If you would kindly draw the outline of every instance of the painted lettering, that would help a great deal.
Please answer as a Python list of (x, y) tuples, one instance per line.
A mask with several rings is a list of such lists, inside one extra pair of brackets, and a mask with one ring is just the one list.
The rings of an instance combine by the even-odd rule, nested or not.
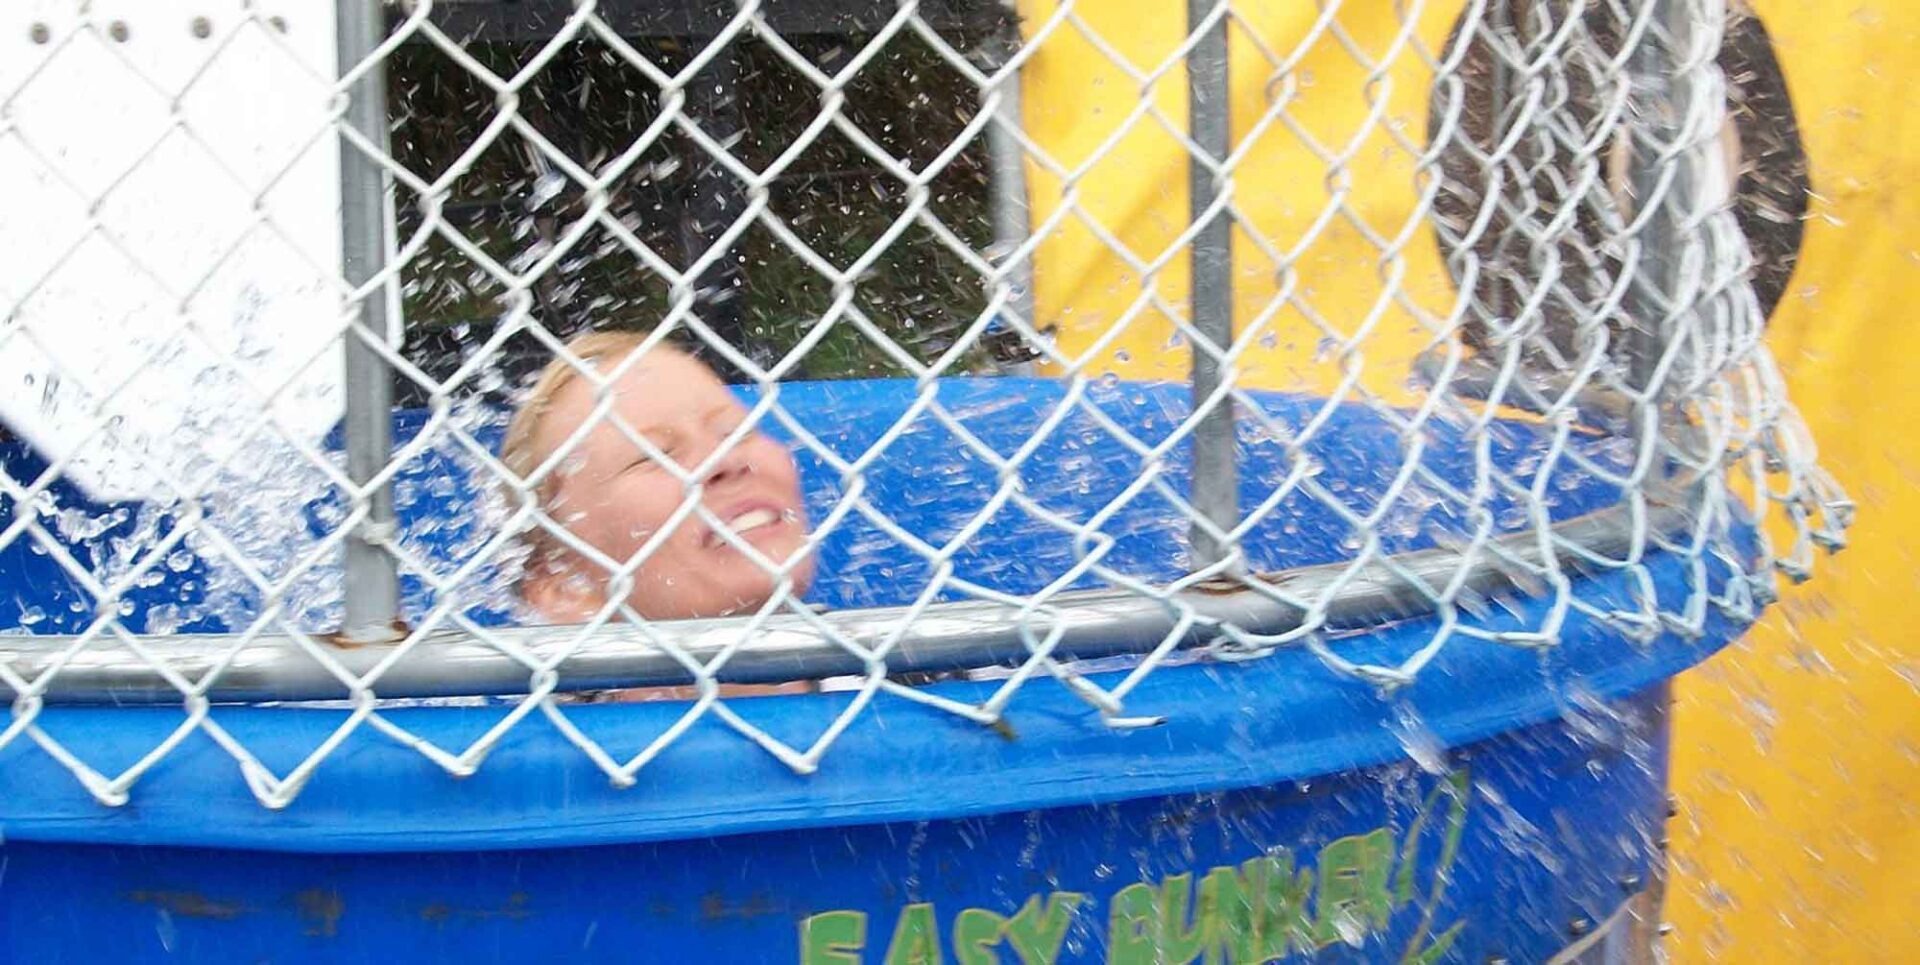
[(866, 938), (867, 914), (856, 911), (830, 911), (808, 917), (801, 922), (801, 960), (804, 965), (859, 965)]
[(998, 965), (1000, 959), (995, 949), (1003, 937), (1008, 923), (1006, 917), (985, 909), (970, 908), (962, 910), (955, 919), (952, 935), (955, 958), (958, 965)]
[(932, 903), (916, 903), (905, 906), (895, 928), (885, 959), (886, 965), (941, 965), (942, 955), (936, 918)]
[(1318, 854), (1320, 888), (1315, 902), (1316, 914), (1313, 935), (1317, 944), (1323, 947), (1341, 941), (1357, 945), (1361, 937), (1371, 931), (1385, 928), (1391, 918), (1392, 902), (1388, 884), (1393, 858), (1393, 841), (1389, 830), (1382, 828), (1365, 835), (1345, 837), (1329, 843)]
[(1161, 889), (1160, 961), (1166, 965), (1184, 965), (1200, 956), (1206, 941), (1206, 922), (1203, 916), (1188, 914), (1191, 903), (1192, 874), (1179, 874), (1163, 879)]
[(1314, 885), (1314, 871), (1309, 868), (1295, 869), (1292, 854), (1283, 851), (1260, 860), (1265, 863), (1265, 880), (1260, 911), (1261, 961), (1285, 957), (1293, 951), (1314, 949), (1309, 901)]
[(1008, 941), (1023, 965), (1053, 965), (1078, 907), (1086, 900), (1087, 895), (1071, 892), (1053, 892), (1043, 904), (1039, 895), (1032, 895), (1007, 926)]
[(1200, 895), (1200, 916), (1207, 924), (1209, 939), (1204, 957), (1208, 965), (1218, 965), (1223, 961), (1232, 965), (1257, 965), (1262, 961), (1260, 935), (1262, 923), (1256, 909), (1265, 876), (1265, 866), (1260, 858), (1244, 862), (1240, 871), (1230, 866), (1214, 867), (1202, 881)]
[(1108, 936), (1108, 965), (1156, 965), (1159, 961), (1160, 916), (1157, 890), (1151, 884), (1137, 883), (1120, 890), (1111, 901)]
[[(1435, 922), (1462, 842), (1470, 790), (1465, 773), (1456, 773), (1429, 792), (1400, 838), (1388, 826), (1327, 842), (1308, 862), (1296, 863), (1296, 854), (1279, 847), (1249, 860), (1127, 885), (1107, 900), (1105, 958), (1114, 965), (1256, 965), (1344, 943), (1357, 947), (1385, 935), (1400, 909), (1418, 906), (1397, 960), (1416, 965), (1433, 965), (1453, 948), (1464, 924)], [(998, 965), (1015, 957), (1021, 965), (1056, 965), (1077, 920), (1097, 907), (1094, 897), (1074, 891), (1031, 894), (1015, 912), (970, 907), (958, 911), (946, 933), (932, 903), (904, 905), (886, 946), (885, 965), (943, 965), (943, 938), (948, 939), (956, 965)], [(868, 934), (867, 914), (845, 909), (812, 915), (801, 923), (801, 965), (864, 965)]]

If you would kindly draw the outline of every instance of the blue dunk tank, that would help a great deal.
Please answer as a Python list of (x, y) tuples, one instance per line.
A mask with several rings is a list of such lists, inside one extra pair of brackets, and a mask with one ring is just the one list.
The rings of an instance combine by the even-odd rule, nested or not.
[[(1045, 672), (1019, 686), (990, 727), (893, 692), (877, 693), (805, 774), (707, 712), (620, 785), (573, 737), (584, 735), (622, 762), (681, 724), (687, 702), (558, 702), (522, 715), (465, 777), (419, 749), (468, 747), (516, 712), (516, 687), (477, 684), (425, 642), (381, 679), (382, 696), (475, 695), (359, 706), (338, 683), (265, 680), (242, 652), (227, 661), (201, 717), (111, 634), (72, 644), (100, 616), (64, 561), (93, 566), (157, 520), (144, 507), (95, 505), (56, 482), (35, 505), (0, 500), (0, 525), (19, 533), (33, 519), (50, 539), (13, 539), (0, 557), (13, 632), (0, 652), (23, 681), (60, 659), (60, 682), (15, 697), (0, 760), (0, 957), (11, 961), (608, 961), (856, 963), (1388, 961), (1392, 962), (1644, 961), (1663, 871), (1668, 680), (1737, 637), (1751, 620), (1753, 535), (1732, 513), (1699, 554), (1653, 537), (1697, 525), (1694, 515), (1647, 511), (1637, 538), (1615, 481), (1631, 453), (1598, 433), (1563, 442), (1540, 420), (1518, 414), (1474, 434), (1441, 418), (1424, 425), (1423, 492), (1468, 491), (1484, 466), (1555, 480), (1534, 512), (1497, 485), (1475, 519), (1443, 497), (1409, 501), (1364, 550), (1419, 572), (1451, 572), (1474, 529), (1509, 555), (1466, 576), (1460, 606), (1436, 611), (1368, 568), (1328, 597), (1313, 596), (1358, 553), (1349, 524), (1297, 485), (1300, 464), (1349, 506), (1368, 507), (1401, 475), (1408, 442), (1383, 411), (1281, 394), (1251, 394), (1264, 418), (1239, 420), (1238, 481), (1249, 567), (1269, 585), (1330, 601), (1312, 633), (1275, 641), (1306, 615), (1215, 583), (1176, 593), (1200, 615), (1111, 715)], [(1188, 413), (1186, 386), (959, 378), (937, 383), (937, 403), (972, 435), (1005, 454), (1046, 433), (1018, 475), (1036, 505), (1079, 521), (1107, 508), (1103, 570), (1161, 586), (1185, 575), (1188, 518), (1151, 485), (1117, 501), (1149, 466), (1111, 430), (1164, 441)], [(915, 382), (782, 383), (777, 402), (819, 442), (848, 460), (887, 440), (886, 457), (865, 464), (857, 497), (935, 546), (962, 530), (1000, 488), (1000, 475), (919, 404)], [(1113, 590), (1061, 530), (1008, 502), (952, 557), (953, 575), (1015, 598), (1057, 584), (1096, 603), (1054, 654), (1096, 688), (1115, 689), (1171, 629), (1120, 620), (1150, 597)], [(855, 512), (824, 542), (811, 598), (824, 618), (898, 616), (935, 578), (932, 564)], [(485, 491), (454, 441), (432, 441), (395, 482), (405, 543), (423, 558), (457, 562), (488, 523), (477, 507)], [(216, 568), (195, 551), (127, 589), (118, 621), (132, 636), (166, 621), (172, 636), (139, 638), (157, 659), (227, 638), (237, 611), (205, 605)], [(934, 672), (1024, 662), (1027, 644), (944, 648), (925, 639), (897, 650), (920, 694), (978, 708), (1007, 683), (1007, 674)], [(802, 750), (831, 730), (860, 695), (830, 689), (724, 701), (764, 736)], [(850, 495), (850, 476), (805, 445), (796, 447), (816, 524)], [(1559, 558), (1557, 580), (1529, 576), (1546, 526), (1606, 561), (1643, 547), (1636, 566)], [(1007, 608), (948, 591), (919, 616), (955, 635)], [(765, 641), (746, 640), (735, 654), (740, 679), (792, 679)], [(288, 775), (317, 760), (299, 791), (263, 807), (258, 774)], [(12, 480), (38, 481), (47, 464), (16, 442), (4, 459)], [(275, 511), (320, 532), (339, 511), (318, 501)], [(408, 619), (418, 621), (442, 601), (418, 580), (406, 584)], [(1188, 491), (1188, 444), (1165, 454), (1170, 491)], [(563, 687), (621, 683), (588, 665), (560, 668)], [(1401, 687), (1353, 668), (1396, 666), (1431, 656)], [(439, 430), (425, 412), (401, 414), (396, 443)], [(480, 606), (468, 618), (511, 634), (512, 608)], [(1296, 453), (1271, 430), (1325, 420)], [(1233, 643), (1206, 629), (1231, 617), (1247, 634)], [(54, 526), (75, 510), (98, 526)], [(140, 767), (130, 787), (98, 785)], [(323, 642), (347, 662), (368, 653)], [(475, 436), (497, 446), (497, 418)]]

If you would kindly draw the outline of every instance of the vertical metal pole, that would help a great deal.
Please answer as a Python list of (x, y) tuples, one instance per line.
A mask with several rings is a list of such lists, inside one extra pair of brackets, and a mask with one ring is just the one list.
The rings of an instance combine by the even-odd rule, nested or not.
[[(1631, 143), (1629, 179), (1637, 218), (1650, 203), (1656, 208), (1643, 220), (1636, 273), (1625, 304), (1632, 328), (1626, 339), (1630, 387), (1649, 393), (1662, 355), (1676, 334), (1667, 316), (1680, 289), (1680, 250), (1686, 205), (1696, 186), (1689, 158), (1681, 154), (1661, 163), (1658, 152), (1675, 142), (1683, 129), (1687, 90), (1679, 65), (1692, 36), (1684, 0), (1648, 0), (1653, 23), (1630, 58), (1630, 81), (1634, 87), (1635, 125), (1641, 130)], [(1667, 168), (1673, 171), (1663, 194), (1655, 197)]]
[[(398, 615), (397, 561), (379, 545), (379, 539), (393, 532), (394, 510), (391, 487), (383, 486), (368, 494), (370, 515), (345, 542), (345, 623), (342, 630), (349, 640), (369, 642), (393, 639)], [(357, 484), (363, 484), (384, 469), (391, 454), (392, 374), (384, 360), (360, 337), (350, 332), (345, 335), (345, 408), (344, 427), (348, 476)], [(342, 235), (343, 267), (348, 284), (359, 287), (384, 269), (388, 249), (386, 231), (386, 182), (381, 168), (343, 138), (341, 143)], [(342, 75), (377, 48), (386, 33), (382, 0), (336, 0), (336, 46)], [(387, 142), (388, 122), (384, 66), (368, 71), (351, 87), (345, 123), (384, 151)], [(392, 334), (386, 290), (375, 290), (361, 299), (358, 308), (363, 326), (378, 339), (389, 340)]]
[[(1515, 86), (1515, 73), (1491, 43), (1489, 86), (1490, 116), (1488, 124), (1487, 150), (1501, 142), (1506, 111), (1515, 100), (1524, 96)], [(1515, 307), (1519, 302), (1514, 293), (1506, 241), (1496, 236), (1496, 243), (1488, 266), (1489, 300), (1495, 324), (1511, 326)], [(1492, 5), (1488, 14), (1496, 43), (1511, 42), (1518, 49), (1525, 49), (1524, 38), (1513, 26), (1511, 3), (1525, 0), (1503, 0)], [(1498, 191), (1504, 194), (1520, 195), (1501, 179)], [(1521, 170), (1525, 165), (1507, 163), (1507, 170)], [(1516, 152), (1525, 148), (1523, 141), (1515, 145)]]
[[(1634, 215), (1648, 214), (1642, 224), (1636, 273), (1624, 304), (1633, 327), (1626, 338), (1628, 387), (1645, 395), (1635, 403), (1636, 415), (1645, 417), (1650, 406), (1657, 421), (1635, 420), (1636, 431), (1678, 435), (1685, 421), (1659, 412), (1664, 388), (1654, 382), (1662, 356), (1679, 333), (1668, 316), (1681, 289), (1681, 247), (1685, 241), (1683, 221), (1699, 186), (1693, 158), (1682, 152), (1662, 163), (1658, 155), (1681, 135), (1689, 92), (1681, 64), (1693, 37), (1687, 0), (1649, 0), (1651, 25), (1628, 61), (1636, 123), (1642, 135), (1630, 143), (1628, 179), (1634, 199)], [(1654, 868), (1656, 878), (1644, 912), (1658, 921), (1665, 890), (1666, 856), (1663, 852)], [(1670, 460), (1656, 455), (1649, 482), (1663, 483), (1669, 475)], [(1672, 690), (1662, 687), (1664, 711), (1672, 714)], [(1656, 198), (1664, 169), (1672, 169), (1665, 193)]]
[[(988, 125), (986, 143), (989, 165), (989, 207), (995, 247), (1006, 258), (1028, 241), (1031, 230), (1030, 202), (1023, 149), (1008, 127), (1019, 127), (1023, 122), (1020, 78), (1016, 74), (1000, 85), (996, 121)], [(1012, 290), (1009, 309), (1029, 326), (1036, 324), (1032, 261), (1029, 257), (1012, 265), (1005, 282)], [(1019, 47), (1018, 27), (1011, 26), (997, 39), (995, 69), (1010, 59)], [(1033, 367), (1029, 361), (1013, 367), (1018, 375), (1030, 375)]]
[[(1231, 152), (1228, 33), (1224, 18), (1206, 30), (1187, 58), (1191, 136), (1198, 148), (1218, 162)], [(1238, 521), (1235, 418), (1230, 399), (1204, 416), (1194, 432), (1191, 501), (1196, 511), (1221, 530), (1230, 530)], [(1233, 340), (1232, 309), (1231, 219), (1222, 212), (1197, 233), (1191, 248), (1191, 321), (1199, 334), (1224, 350)], [(1191, 394), (1196, 407), (1212, 395), (1221, 384), (1221, 364), (1197, 343), (1192, 351)], [(1214, 202), (1218, 193), (1212, 171), (1196, 159), (1189, 161), (1190, 209), (1197, 222)], [(1190, 530), (1195, 569), (1211, 565), (1225, 557), (1228, 551), (1197, 524)], [(1188, 0), (1188, 30), (1197, 31), (1219, 0)]]

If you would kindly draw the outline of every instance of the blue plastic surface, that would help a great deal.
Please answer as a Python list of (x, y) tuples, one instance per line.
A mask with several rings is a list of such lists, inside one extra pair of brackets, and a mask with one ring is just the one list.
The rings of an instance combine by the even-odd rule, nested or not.
[[(1664, 687), (1606, 706), (1591, 702), (1567, 720), (1518, 730), (1431, 761), (1452, 770), (1439, 777), (1405, 763), (1318, 780), (1199, 795), (1177, 794), (1103, 804), (1072, 803), (1099, 787), (1078, 777), (1056, 788), (1056, 806), (964, 817), (565, 848), (415, 852), (288, 854), (263, 851), (8, 841), (0, 850), (0, 960), (24, 963), (190, 961), (550, 962), (1061, 962), (1234, 961), (1235, 935), (1255, 935), (1251, 948), (1334, 962), (1418, 960), (1542, 962), (1603, 920), (1646, 882), (1661, 859), (1666, 747)], [(1235, 873), (1258, 912), (1224, 897)]]
[[(1302, 649), (1247, 664), (1165, 666), (1128, 697), (1129, 713), (1167, 715), (1163, 727), (1118, 732), (1052, 680), (1033, 680), (1008, 707), (1009, 737), (899, 698), (879, 696), (809, 776), (799, 776), (719, 723), (703, 719), (621, 791), (537, 713), (520, 722), (474, 777), (460, 780), (365, 726), (334, 751), (290, 808), (267, 812), (248, 793), (235, 762), (202, 733), (190, 736), (137, 784), (126, 808), (104, 809), (30, 740), (0, 750), (0, 953), (33, 962), (179, 954), (227, 959), (805, 960), (801, 922), (819, 911), (865, 915), (864, 957), (812, 961), (881, 961), (913, 902), (932, 901), (945, 960), (965, 961), (951, 931), (964, 907), (1014, 918), (1030, 896), (1065, 890), (1089, 896), (1064, 940), (1062, 961), (1105, 956), (1121, 891), (1144, 880), (1168, 903), (1167, 878), (1284, 852), (1301, 868), (1323, 866), (1326, 846), (1383, 829), (1413, 880), (1449, 882), (1426, 927), (1428, 939), (1463, 921), (1442, 959), (1540, 961), (1567, 942), (1569, 921), (1605, 914), (1650, 867), (1664, 803), (1663, 682), (1745, 630), (1711, 611), (1703, 634), (1636, 644), (1574, 612), (1557, 648), (1537, 653), (1459, 637), (1394, 700), (1333, 674)], [(994, 470), (924, 415), (867, 474), (867, 499), (911, 531), (935, 543), (959, 528), (999, 484)], [(1084, 520), (1133, 479), (1141, 459), (1078, 414), (1020, 472), (1026, 489), (1051, 508)], [(409, 466), (398, 487), (407, 542), (426, 558), (455, 566), (484, 527), (469, 466), (443, 443)], [(928, 566), (857, 515), (825, 545), (814, 600), (834, 607), (899, 603), (924, 588)], [(853, 460), (912, 405), (910, 383), (783, 384), (780, 401), (842, 457)], [(1377, 413), (1338, 407), (1310, 453), (1325, 487), (1365, 512), (1404, 460), (1402, 442)], [(960, 576), (1016, 593), (1044, 586), (1073, 564), (1068, 538), (1012, 509), (988, 525), (957, 560)], [(133, 763), (182, 721), (178, 708), (48, 707), (38, 723), (108, 774)], [(1062, 398), (1058, 383), (961, 379), (940, 384), (940, 400), (989, 445), (1009, 454)], [(19, 540), (0, 552), (0, 584), (14, 595), (17, 632), (76, 632), (92, 618), (91, 604), (49, 558)], [(275, 771), (285, 774), (347, 718), (344, 710), (216, 707), (215, 718)], [(1149, 491), (1104, 528), (1116, 542), (1105, 563), (1132, 576), (1163, 579), (1179, 572), (1186, 519)], [(1333, 513), (1296, 494), (1247, 540), (1259, 566), (1278, 568), (1346, 557), (1349, 534)], [(57, 485), (40, 515), (84, 564), (114, 553), (136, 527), (168, 523), (147, 508), (90, 506)], [(1543, 467), (1541, 428), (1502, 423), (1493, 461), (1519, 473), (1553, 470), (1556, 519), (1609, 503), (1615, 492), (1566, 466)], [(569, 706), (565, 713), (617, 757), (637, 752), (685, 709), (659, 703)], [(1113, 385), (1095, 388), (1091, 401), (1151, 446), (1184, 414), (1184, 387)], [(773, 735), (802, 746), (829, 726), (847, 694), (733, 700), (731, 707)], [(1323, 958), (1396, 959), (1427, 915), (1412, 898), (1322, 949)], [(129, 626), (205, 607), (206, 560), (183, 557), (132, 600)], [(1469, 788), (1457, 853), (1436, 877), (1439, 842), (1402, 861), (1420, 809), (1451, 779)], [(479, 737), (509, 706), (388, 709), (391, 720), (453, 751)], [(1347, 633), (1329, 642), (1348, 658), (1393, 662), (1429, 640), (1434, 622), (1417, 618)], [(1385, 526), (1386, 550), (1415, 549), (1465, 525), (1443, 503), (1421, 497)], [(1287, 473), (1281, 446), (1248, 430), (1242, 437), (1242, 507), (1252, 507)], [(1471, 478), (1474, 455), (1443, 427), (1422, 459), (1456, 484)], [(1546, 601), (1512, 595), (1473, 622), (1489, 628), (1536, 626)], [(817, 519), (845, 490), (820, 458), (802, 451), (803, 478)], [(1663, 602), (1676, 603), (1691, 576), (1681, 559), (1653, 554), (1646, 565)], [(1576, 580), (1581, 598), (1626, 607), (1635, 587), (1620, 573)], [(1323, 403), (1277, 394), (1259, 400), (1276, 422), (1298, 428)], [(1430, 763), (1454, 747), (1452, 778), (1418, 774), (1405, 763), (1410, 747)], [(230, 602), (177, 627), (210, 631), (247, 613)], [(324, 527), (339, 508), (322, 498), (301, 508), (309, 530)], [(0, 448), (15, 479), (34, 479), (34, 454)], [(989, 683), (932, 684), (957, 699), (978, 699)], [(1184, 492), (1185, 446), (1168, 454), (1168, 479)], [(1621, 456), (1604, 440), (1574, 441), (1602, 464)], [(432, 605), (416, 581), (407, 588), (410, 613)], [(1494, 505), (1500, 527), (1522, 526), (1511, 505)], [(481, 418), (475, 434), (492, 445), (498, 419)], [(1313, 890), (1312, 917), (1340, 900)], [(1704, 576), (1715, 590), (1733, 575), (1709, 565)], [(426, 421), (412, 413), (398, 427), (406, 440)], [(22, 509), (0, 500), (0, 527)]]

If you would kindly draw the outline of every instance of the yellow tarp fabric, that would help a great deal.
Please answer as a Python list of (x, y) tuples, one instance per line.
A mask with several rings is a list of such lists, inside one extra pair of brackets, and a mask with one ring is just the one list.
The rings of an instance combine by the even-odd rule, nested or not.
[(1861, 505), (1850, 549), (1822, 562), (1814, 582), (1795, 589), (1739, 647), (1679, 680), (1674, 785), (1684, 811), (1672, 829), (1678, 878), (1668, 904), (1683, 962), (1920, 962), (1920, 639), (1920, 500), (1915, 493), (1920, 474), (1920, 315), (1916, 315), (1920, 198), (1920, 128), (1910, 118), (1920, 78), (1920, 5), (1904, 0), (1833, 4), (1765, 0), (1754, 5), (1773, 38), (1809, 154), (1813, 192), (1800, 264), (1770, 323), (1770, 341), (1829, 467)]
[[(1456, 3), (1430, 4), (1413, 31), (1404, 31), (1389, 2), (1349, 2), (1322, 28), (1313, 3), (1243, 3), (1230, 34), (1232, 131), (1247, 147), (1234, 159), (1238, 210), (1252, 228), (1235, 234), (1235, 328), (1248, 339), (1242, 384), (1328, 393), (1337, 389), (1342, 367), (1324, 363), (1352, 341), (1365, 389), (1404, 399), (1407, 363), (1432, 337), (1415, 312), (1445, 315), (1455, 298), (1432, 234), (1413, 203), (1414, 156), (1394, 140), (1424, 143), (1431, 70), (1409, 45), (1417, 39), (1438, 51), (1459, 11)], [(1164, 308), (1184, 313), (1189, 278), (1187, 250), (1177, 246), (1190, 223), (1187, 149), (1179, 138), (1188, 114), (1184, 67), (1172, 58), (1185, 36), (1185, 4), (1172, 0), (1107, 0), (1074, 4), (1065, 20), (1053, 0), (1032, 0), (1021, 11), (1040, 52), (1026, 70), (1025, 124), (1053, 161), (1029, 166), (1036, 230), (1047, 238), (1036, 254), (1035, 312), (1041, 324), (1057, 326), (1062, 349), (1088, 358), (1088, 372), (1185, 380), (1190, 363)], [(1334, 39), (1338, 30), (1386, 69), (1369, 85), (1369, 69)], [(1292, 83), (1280, 83), (1277, 62), (1293, 62)], [(1127, 323), (1116, 341), (1101, 339), (1118, 320)]]
[[(1920, 324), (1912, 316), (1920, 252), (1913, 237), (1920, 138), (1905, 115), (1919, 80), (1920, 4), (1897, 0), (1840, 5), (1763, 0), (1756, 7), (1775, 40), (1811, 160), (1814, 197), (1801, 262), (1769, 335), (1830, 468), (1862, 504), (1853, 549), (1823, 564), (1814, 584), (1792, 590), (1758, 631), (1679, 683), (1674, 784), (1684, 809), (1673, 829), (1676, 879), (1667, 903), (1679, 962), (1920, 961), (1915, 920), (1920, 888), (1920, 632), (1901, 615), (1920, 596), (1913, 549), (1920, 546), (1920, 378)], [(1456, 297), (1415, 197), (1413, 156), (1395, 137), (1424, 146), (1431, 68), (1413, 44), (1438, 52), (1463, 4), (1448, 0), (1422, 6), (1410, 32), (1389, 0), (1348, 0), (1325, 27), (1314, 3), (1241, 3), (1232, 33), (1232, 121), (1236, 143), (1252, 138), (1235, 160), (1236, 204), (1253, 229), (1235, 234), (1236, 331), (1249, 334), (1243, 384), (1326, 393), (1342, 392), (1338, 353), (1347, 344), (1362, 353), (1358, 388), (1404, 399), (1408, 364)], [(1180, 63), (1165, 64), (1185, 37), (1185, 4), (1174, 0), (1081, 0), (1064, 19), (1057, 0), (1023, 0), (1024, 29), (1040, 46), (1025, 75), (1025, 126), (1051, 159), (1029, 165), (1037, 232), (1035, 314), (1091, 372), (1184, 380), (1189, 360), (1166, 315), (1184, 310), (1189, 275), (1186, 252), (1174, 248), (1190, 223), (1185, 146), (1187, 91)], [(1118, 338), (1102, 338), (1117, 319), (1128, 323)], [(1388, 65), (1376, 74), (1353, 53)]]

